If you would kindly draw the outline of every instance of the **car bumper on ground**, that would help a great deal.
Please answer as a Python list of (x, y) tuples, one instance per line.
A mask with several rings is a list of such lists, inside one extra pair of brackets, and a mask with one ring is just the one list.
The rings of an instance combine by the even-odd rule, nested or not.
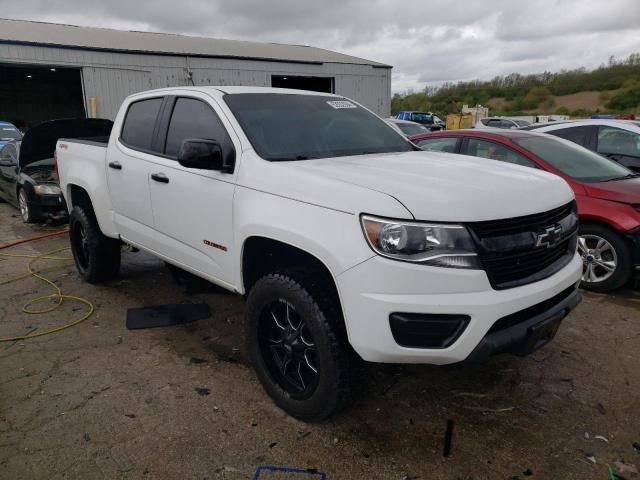
[[(569, 264), (549, 278), (527, 285), (498, 291), (491, 288), (485, 272), (481, 270), (463, 270), (429, 267), (374, 257), (339, 275), (337, 279), (341, 295), (350, 343), (359, 355), (366, 361), (389, 363), (424, 363), (441, 365), (482, 361), (491, 354), (503, 352), (525, 354), (538, 348), (552, 338), (561, 320), (581, 300), (576, 288), (582, 274), (582, 262), (577, 253)], [(415, 328), (422, 321), (431, 322), (436, 334), (430, 335)], [(421, 342), (431, 347), (416, 347), (410, 345)], [(438, 349), (433, 347), (434, 340), (441, 343)]]

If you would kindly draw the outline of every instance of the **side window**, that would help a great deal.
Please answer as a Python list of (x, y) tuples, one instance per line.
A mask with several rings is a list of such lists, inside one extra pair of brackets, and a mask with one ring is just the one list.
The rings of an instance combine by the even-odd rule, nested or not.
[(549, 132), (548, 133), (573, 142), (579, 145), (584, 146), (586, 145), (588, 137), (588, 127), (575, 127), (571, 128), (566, 128)]
[(501, 120), (500, 124), (500, 128), (506, 129), (510, 129), (516, 126), (516, 125), (513, 121), (509, 120)]
[(495, 120), (489, 120), (486, 125), (489, 127), (500, 128), (501, 128), (501, 120), (497, 120), (493, 119)]
[(122, 129), (121, 136), (121, 140), (131, 147), (146, 150), (151, 150), (152, 143), (155, 124), (163, 99), (161, 98), (153, 98), (135, 102), (130, 105), (127, 112)]
[(436, 151), (450, 153), (454, 153), (455, 149), (458, 139), (455, 137), (449, 137), (443, 138), (440, 137), (436, 138), (427, 138), (415, 141), (415, 143), (419, 146), (426, 151)]
[(606, 126), (600, 126), (598, 130), (598, 137), (597, 152), (603, 154), (618, 155), (640, 157), (640, 134), (618, 128)]
[(223, 125), (217, 115), (208, 104), (200, 100), (189, 98), (178, 98), (173, 109), (166, 140), (164, 153), (169, 156), (176, 157), (182, 144), (185, 139), (201, 139), (216, 140), (222, 145), (227, 142), (228, 135)]
[(6, 144), (4, 148), (0, 149), (0, 161), (6, 161), (17, 164), (18, 159), (17, 150), (14, 144), (8, 143), (10, 144)]
[(528, 167), (537, 168), (537, 165), (532, 161), (515, 151), (502, 145), (492, 142), (471, 138), (468, 140), (467, 153), (468, 155), (501, 161), (514, 164)]

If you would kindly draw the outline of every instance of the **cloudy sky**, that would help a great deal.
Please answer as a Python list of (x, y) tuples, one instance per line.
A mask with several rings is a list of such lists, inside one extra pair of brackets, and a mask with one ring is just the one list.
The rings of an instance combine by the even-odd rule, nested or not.
[(244, 40), (305, 44), (338, 51), (393, 65), (393, 91), (420, 90), (426, 85), (437, 85), (446, 81), (489, 79), (496, 75), (514, 72), (527, 73), (584, 67), (595, 68), (613, 55), (620, 58), (640, 50), (640, 0), (634, 0), (402, 0), (327, 0), (311, 2), (300, 0), (32, 0), (26, 1), (0, 0), (0, 17), (35, 20), (124, 29), (178, 33)]

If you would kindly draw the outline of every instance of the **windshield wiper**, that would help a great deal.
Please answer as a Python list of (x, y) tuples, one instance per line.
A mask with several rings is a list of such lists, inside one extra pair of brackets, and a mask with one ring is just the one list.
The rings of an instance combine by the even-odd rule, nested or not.
[(284, 157), (272, 157), (267, 159), (270, 161), (295, 161), (304, 160), (315, 159), (319, 157), (308, 156), (302, 155), (296, 155), (298, 156)]
[(634, 173), (630, 173), (630, 174), (620, 177), (610, 178), (612, 179), (603, 180), (603, 182), (615, 181), (634, 178), (640, 177), (640, 174)]

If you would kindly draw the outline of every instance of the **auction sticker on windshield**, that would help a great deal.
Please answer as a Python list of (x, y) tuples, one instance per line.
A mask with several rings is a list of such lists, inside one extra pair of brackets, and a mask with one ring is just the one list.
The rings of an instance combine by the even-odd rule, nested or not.
[(328, 104), (335, 109), (353, 108), (357, 108), (358, 107), (354, 104), (348, 101), (327, 101), (327, 105)]

